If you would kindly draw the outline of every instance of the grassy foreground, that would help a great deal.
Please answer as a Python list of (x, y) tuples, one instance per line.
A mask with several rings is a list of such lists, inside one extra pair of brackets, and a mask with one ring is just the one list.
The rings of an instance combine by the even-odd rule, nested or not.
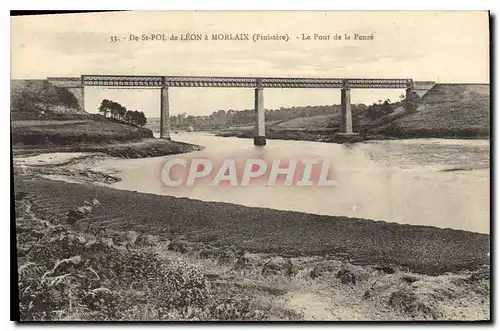
[(172, 254), (160, 255), (159, 251), (168, 251), (158, 236), (146, 236), (135, 233), (88, 228), (84, 230), (73, 222), (65, 218), (45, 220), (40, 218), (30, 210), (31, 202), (21, 198), (17, 203), (17, 216), (16, 221), (18, 269), (19, 312), (21, 321), (58, 320), (146, 320), (216, 320), (267, 319), (272, 316), (280, 319), (299, 318), (299, 314), (292, 311), (258, 307), (249, 296), (240, 290), (238, 299), (227, 293), (227, 285), (212, 283), (203, 270), (203, 265), (197, 266), (196, 262)]
[[(489, 266), (481, 266), (490, 236), (429, 228), (394, 226), (381, 223), (329, 217), (330, 222), (320, 222), (311, 215), (155, 196), (105, 188), (35, 179), (18, 178), (16, 185), (16, 221), (19, 302), (21, 320), (254, 320), (413, 320), (418, 319), (489, 320)], [(367, 253), (371, 252), (415, 262), (406, 267)], [(77, 216), (73, 211), (83, 204), (83, 198), (93, 203), (86, 216)], [(389, 237), (384, 238), (383, 233), (390, 233), (407, 256), (397, 255)], [(457, 271), (434, 276), (422, 275), (420, 271), (436, 272), (440, 268)], [(364, 261), (355, 260), (356, 250), (348, 248), (358, 248), (365, 257)], [(330, 239), (326, 243), (321, 235), (325, 230)], [(293, 249), (287, 245), (287, 240), (296, 241)], [(284, 214), (289, 222), (283, 224)], [(261, 249), (264, 242), (270, 243)]]

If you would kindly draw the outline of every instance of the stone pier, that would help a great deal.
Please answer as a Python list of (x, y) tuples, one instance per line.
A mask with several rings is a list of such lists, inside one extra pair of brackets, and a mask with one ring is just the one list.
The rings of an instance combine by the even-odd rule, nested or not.
[(160, 108), (161, 106), (160, 115), (160, 138), (171, 140), (170, 133), (169, 107), (168, 88), (169, 87), (162, 87), (161, 90), (161, 103)]
[(254, 137), (254, 145), (258, 146), (262, 146), (266, 145), (265, 128), (265, 115), (263, 95), (263, 88), (258, 83), (258, 87), (255, 90), (255, 113), (256, 117)]
[(351, 104), (350, 86), (348, 81), (343, 81), (342, 85), (341, 94), (341, 101), (340, 132), (334, 135), (334, 141), (338, 143), (344, 143), (355, 142), (360, 141), (361, 138), (358, 133), (353, 133), (353, 126)]
[(348, 86), (342, 88), (341, 93), (341, 132), (349, 134), (353, 132), (352, 123), (352, 115), (350, 99), (350, 89)]

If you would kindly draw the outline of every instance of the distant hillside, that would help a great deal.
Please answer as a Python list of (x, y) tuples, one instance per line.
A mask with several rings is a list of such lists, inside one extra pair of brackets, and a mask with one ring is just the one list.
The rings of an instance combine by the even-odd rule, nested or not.
[(271, 128), (274, 130), (306, 130), (322, 128), (328, 128), (332, 126), (332, 125), (339, 116), (336, 116), (338, 112), (337, 110), (335, 115), (320, 115), (305, 117), (296, 118), (291, 120), (285, 121), (276, 124)]
[(485, 137), (489, 135), (490, 129), (490, 84), (437, 84), (423, 96), (420, 104), (415, 113), (405, 115), (375, 129), (375, 132), (398, 137)]
[(53, 85), (46, 80), (11, 80), (11, 116), (12, 138), (13, 144), (30, 145), (70, 145), (80, 143), (108, 143), (140, 140), (144, 138), (152, 138), (153, 134), (150, 130), (121, 122), (98, 115), (86, 113), (79, 108), (78, 102), (74, 95), (67, 90)]
[[(340, 107), (339, 105), (330, 106), (330, 112), (322, 115), (309, 116), (305, 117), (300, 117), (285, 121), (280, 122), (268, 128), (276, 131), (285, 130), (304, 130), (321, 131), (327, 129), (331, 131), (339, 131), (341, 118)], [(351, 107), (353, 119), (353, 126), (355, 130), (359, 130), (374, 120), (370, 119), (368, 111), (369, 107), (363, 104), (353, 104)], [(378, 117), (382, 116), (381, 113)]]
[[(488, 137), (490, 128), (490, 97), (488, 84), (437, 84), (421, 98), (420, 103), (415, 112), (408, 113), (401, 103), (393, 103), (385, 114), (370, 114), (368, 109), (359, 105), (353, 105), (353, 129), (358, 132), (364, 131), (370, 134), (404, 138), (425, 137), (459, 137), (463, 138), (480, 137)], [(340, 111), (337, 106), (331, 114), (296, 118), (268, 127), (268, 131), (297, 131), (326, 132), (329, 128), (332, 133), (338, 131), (340, 126)]]
[[(490, 129), (490, 97), (488, 84), (437, 84), (421, 97), (418, 107), (410, 113), (400, 102), (367, 106), (363, 104), (352, 105), (354, 131), (366, 133), (370, 136), (379, 138), (388, 137), (410, 138), (415, 137), (459, 137), (463, 138), (488, 137)], [(266, 110), (266, 129), (269, 137), (296, 132), (307, 132), (325, 135), (322, 140), (327, 142), (327, 138), (340, 130), (340, 106), (336, 105), (326, 106), (282, 108), (274, 111)], [(248, 137), (252, 135), (255, 115), (253, 111), (248, 110), (240, 112), (230, 111), (226, 112), (220, 111), (213, 114), (209, 117), (190, 117), (195, 129), (200, 130), (214, 129), (224, 136), (235, 136)], [(159, 119), (152, 119), (147, 126), (153, 129), (159, 130)], [(296, 139), (302, 139), (305, 135), (299, 134)], [(173, 124), (172, 129), (177, 129)]]
[(11, 80), (11, 114), (13, 119), (38, 119), (40, 114), (46, 114), (45, 118), (52, 116), (59, 119), (65, 116), (58, 116), (58, 114), (88, 114), (79, 108), (78, 101), (74, 95), (64, 88), (54, 86), (46, 80)]

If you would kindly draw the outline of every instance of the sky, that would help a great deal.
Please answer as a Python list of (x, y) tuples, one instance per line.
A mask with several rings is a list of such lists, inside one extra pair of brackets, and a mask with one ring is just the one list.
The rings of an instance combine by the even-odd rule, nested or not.
[[(489, 83), (489, 25), (487, 12), (306, 12), (277, 11), (273, 12), (135, 12), (47, 15), (11, 18), (12, 69), (11, 77), (17, 79), (40, 79), (59, 76), (79, 76), (83, 74), (144, 75), (166, 76), (177, 75), (275, 77), (411, 78), (415, 80), (431, 80), (443, 83)], [(185, 112), (189, 115), (207, 115), (218, 109), (253, 109), (253, 90), (244, 88), (169, 88), (171, 116)], [(160, 92), (154, 89), (111, 89), (87, 87), (85, 91), (85, 109), (95, 113), (102, 99), (107, 98), (121, 103), (129, 109), (143, 110), (148, 117), (159, 117)], [(340, 89), (264, 89), (264, 108), (273, 109), (294, 106), (339, 104), (340, 100)], [(141, 37), (143, 33), (148, 35), (152, 33), (165, 35), (193, 33), (234, 33), (288, 34), (289, 41), (154, 41), (129, 41), (131, 34)], [(386, 99), (397, 100), (402, 90), (352, 89), (352, 103), (371, 103)], [(372, 35), (374, 40), (302, 40), (302, 34), (315, 35)], [(111, 36), (122, 38), (119, 42), (110, 43)]]

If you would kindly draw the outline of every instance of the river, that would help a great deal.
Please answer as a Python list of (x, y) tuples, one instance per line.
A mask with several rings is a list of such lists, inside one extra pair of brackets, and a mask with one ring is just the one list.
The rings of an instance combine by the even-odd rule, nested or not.
[(254, 147), (251, 139), (224, 138), (202, 133), (180, 133), (172, 135), (173, 140), (201, 145), (207, 147), (202, 151), (191, 153), (190, 157), (202, 156), (215, 160), (231, 158), (252, 158), (259, 157), (288, 158), (315, 155), (329, 160), (335, 172), (339, 186), (317, 188), (292, 186), (224, 187), (195, 186), (167, 187), (160, 180), (161, 168), (167, 159), (180, 156), (172, 156), (125, 160), (113, 158), (99, 161), (98, 168), (119, 173), (122, 180), (112, 185), (116, 188), (163, 195), (170, 195), (208, 201), (227, 202), (249, 206), (306, 212), (315, 214), (348, 216), (416, 225), (426, 225), (485, 233), (489, 233), (490, 201), (489, 140), (429, 139), (393, 140), (368, 142), (350, 145), (301, 141), (268, 140), (265, 147)]

